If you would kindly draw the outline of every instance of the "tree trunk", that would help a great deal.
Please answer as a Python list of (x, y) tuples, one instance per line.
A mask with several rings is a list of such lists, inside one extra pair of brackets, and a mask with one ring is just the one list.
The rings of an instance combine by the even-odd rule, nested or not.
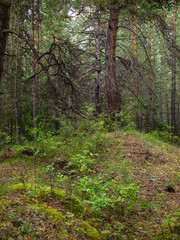
[(149, 41), (148, 46), (149, 44), (149, 64), (148, 77), (149, 91), (148, 108), (148, 131), (150, 132), (152, 130), (153, 120), (153, 112), (152, 107), (153, 109), (152, 103), (153, 101), (152, 96), (152, 92), (151, 90), (153, 86), (151, 77), (151, 53), (152, 55), (151, 51), (152, 47), (151, 36), (151, 21), (150, 19), (149, 26)]
[(171, 97), (171, 120), (172, 132), (174, 136), (176, 133), (176, 23), (177, 11), (176, 0), (173, 2), (175, 3), (173, 17), (173, 28), (172, 45), (172, 80)]
[(121, 101), (120, 96), (117, 85), (116, 78), (115, 66), (116, 62), (115, 57), (116, 44), (118, 25), (118, 18), (120, 11), (121, 7), (119, 5), (117, 0), (114, 0), (111, 7), (108, 25), (106, 43), (106, 53), (105, 66), (106, 70), (105, 77), (106, 87), (107, 93), (108, 109), (112, 120), (115, 120), (115, 116), (121, 109)]
[[(170, 112), (169, 103), (168, 84), (168, 70), (167, 72), (168, 66), (166, 61), (165, 66), (165, 86), (166, 102), (166, 121), (168, 126), (170, 126)], [(167, 55), (167, 50), (168, 52), (167, 46), (166, 44), (165, 47), (165, 55)]]
[(170, 116), (169, 109), (168, 96), (168, 91), (167, 78), (166, 79), (166, 111), (167, 121), (167, 125), (170, 126)]
[(95, 79), (95, 104), (96, 114), (100, 114), (101, 112), (100, 95), (100, 76), (102, 68), (101, 65), (101, 60), (100, 55), (101, 57), (100, 44), (100, 13), (98, 9), (96, 11), (96, 19), (95, 28), (96, 46), (96, 67), (97, 77)]
[[(19, 52), (19, 39), (16, 35), (16, 47), (15, 45), (16, 49), (15, 54), (16, 54), (15, 69), (14, 87), (14, 102), (15, 118), (15, 125), (17, 140), (18, 143), (19, 139), (19, 118), (18, 114), (19, 116), (18, 105), (18, 70), (19, 66), (18, 62)], [(18, 29), (18, 33), (20, 29), (20, 8), (19, 6), (18, 21), (17, 19)]]
[[(8, 33), (2, 33), (3, 30), (8, 28), (9, 27), (10, 11), (10, 3), (8, 4), (4, 3), (0, 3), (0, 94), (2, 91), (2, 77), (3, 71), (4, 57), (6, 45)], [(2, 102), (0, 99), (0, 125), (2, 122), (2, 112), (3, 114), (2, 107)]]
[(178, 135), (180, 138), (180, 73), (179, 76), (179, 92), (178, 90), (179, 94), (178, 99), (178, 103), (177, 110), (178, 108), (177, 113), (177, 127), (178, 125), (177, 130)]
[[(38, 109), (37, 104), (38, 101), (37, 96), (37, 76), (35, 75), (36, 71), (36, 59), (34, 55), (34, 53), (32, 53), (32, 59), (33, 77), (33, 85), (32, 89), (33, 105), (33, 126), (36, 131), (35, 130), (34, 138), (34, 142), (38, 141), (37, 140), (38, 133), (37, 132), (38, 126), (37, 113)], [(35, 15), (34, 0), (32, 0), (32, 27), (32, 40), (35, 47)], [(36, 51), (39, 52), (39, 43), (40, 42), (36, 43)], [(39, 30), (39, 25), (37, 29), (37, 24), (36, 26), (37, 30)], [(38, 39), (38, 38), (36, 34), (36, 39)], [(36, 20), (37, 22), (37, 19)]]
[[(39, 75), (36, 75), (34, 84), (35, 94), (35, 110), (36, 120), (34, 124), (34, 126), (37, 130), (38, 128), (38, 119), (37, 119), (39, 103), (38, 100), (39, 79)], [(40, 21), (39, 23), (40, 17), (39, 15), (40, 11), (40, 5), (39, 0), (37, 0), (36, 3), (36, 49), (39, 54), (39, 33)], [(39, 67), (37, 64), (36, 66), (36, 70), (37, 72)], [(37, 138), (38, 136), (38, 131), (37, 133)], [(36, 139), (35, 140), (36, 142)]]
[[(133, 17), (133, 52), (135, 60), (137, 61), (137, 12), (135, 9)], [(139, 93), (138, 90), (138, 76), (137, 69), (135, 69), (135, 73), (133, 81), (133, 90), (137, 98), (138, 98)], [(138, 108), (136, 108), (135, 111), (136, 111), (135, 115), (136, 123), (136, 128), (137, 130), (141, 130), (141, 117), (139, 113)]]

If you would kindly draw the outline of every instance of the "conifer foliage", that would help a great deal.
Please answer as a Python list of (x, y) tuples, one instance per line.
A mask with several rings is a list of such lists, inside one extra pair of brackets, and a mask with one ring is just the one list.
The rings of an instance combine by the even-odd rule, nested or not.
[(61, 128), (62, 123), (66, 118), (76, 123), (81, 117), (93, 119), (99, 116), (108, 115), (111, 121), (118, 121), (121, 127), (124, 123), (123, 116), (130, 117), (138, 129), (147, 131), (160, 130), (170, 131), (174, 135), (180, 136), (180, 93), (179, 70), (179, 26), (178, 9), (179, 5), (178, 1), (156, 0), (143, 1), (139, 0), (130, 1), (126, 0), (70, 1), (56, 0), (6, 1), (0, 0), (0, 7), (0, 121), (1, 137), (5, 142), (8, 135), (12, 141), (19, 141), (25, 138), (37, 141), (39, 128), (57, 133)]

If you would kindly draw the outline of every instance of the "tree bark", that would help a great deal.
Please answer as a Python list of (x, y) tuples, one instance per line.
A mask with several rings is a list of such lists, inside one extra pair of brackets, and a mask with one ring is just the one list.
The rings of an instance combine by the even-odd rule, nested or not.
[(174, 136), (176, 133), (176, 23), (177, 11), (176, 0), (173, 2), (175, 3), (173, 17), (173, 29), (172, 46), (172, 80), (171, 97), (171, 122), (172, 132)]
[[(166, 103), (165, 102), (166, 108), (166, 122), (169, 127), (170, 125), (170, 114), (169, 101), (168, 86), (168, 73), (167, 68), (168, 66), (166, 61), (165, 66), (165, 89)], [(167, 56), (167, 52), (168, 48), (167, 50), (167, 45), (165, 45), (165, 53)]]
[[(15, 68), (14, 87), (14, 103), (15, 119), (15, 125), (17, 140), (18, 143), (19, 139), (19, 116), (18, 99), (18, 70), (19, 66), (18, 62), (19, 52), (19, 39), (16, 35), (16, 46), (15, 46), (16, 48), (15, 55), (16, 53)], [(18, 27), (18, 31), (19, 33), (20, 25), (20, 13), (21, 7), (19, 7), (18, 19), (17, 21)], [(15, 19), (15, 23), (16, 25), (16, 21)]]
[[(6, 45), (8, 34), (6, 33), (2, 33), (3, 30), (8, 28), (9, 27), (10, 11), (10, 5), (12, 4), (4, 3), (0, 3), (0, 94), (2, 91), (2, 76), (3, 72), (4, 58)], [(2, 101), (0, 101), (0, 125), (2, 122), (2, 112), (3, 114), (2, 107)]]
[[(37, 141), (38, 133), (37, 131), (38, 127), (37, 113), (38, 109), (38, 93), (37, 76), (35, 75), (36, 71), (36, 59), (34, 55), (34, 53), (32, 53), (32, 61), (33, 79), (32, 95), (33, 99), (33, 126), (35, 131), (36, 129), (34, 136), (34, 142), (36, 142)], [(32, 19), (31, 24), (32, 38), (33, 44), (35, 47), (35, 9), (34, 0), (32, 0)], [(38, 19), (36, 19), (36, 51), (39, 52), (39, 26)]]
[(96, 11), (96, 19), (95, 28), (96, 46), (96, 67), (97, 77), (95, 79), (95, 104), (96, 114), (100, 114), (101, 112), (100, 95), (100, 76), (102, 68), (101, 65), (101, 60), (100, 55), (101, 57), (100, 44), (100, 13), (98, 9)]
[(121, 101), (120, 96), (117, 85), (115, 67), (116, 69), (116, 62), (115, 58), (117, 33), (118, 27), (118, 17), (120, 12), (121, 6), (119, 6), (118, 1), (119, 0), (114, 0), (111, 6), (108, 25), (106, 43), (106, 53), (105, 66), (106, 70), (105, 77), (107, 96), (108, 106), (108, 110), (112, 120), (115, 120), (115, 116), (121, 109)]
[(152, 50), (151, 52), (152, 48), (151, 35), (151, 21), (150, 19), (149, 26), (149, 43), (148, 41), (149, 49), (149, 63), (148, 78), (149, 90), (148, 107), (148, 131), (151, 132), (153, 124), (153, 101), (152, 97), (153, 99), (151, 88), (153, 87), (151, 75), (151, 60)]
[(180, 73), (179, 75), (179, 92), (178, 90), (179, 94), (178, 99), (177, 114), (177, 127), (178, 125), (177, 130), (178, 135), (180, 138)]
[[(136, 61), (137, 61), (137, 10), (135, 9), (133, 17), (133, 54)], [(133, 81), (133, 90), (135, 94), (137, 97), (137, 99), (139, 94), (138, 89), (138, 76), (137, 69), (135, 69), (135, 73)], [(138, 108), (136, 108), (135, 111), (136, 111), (135, 115), (136, 123), (136, 128), (137, 130), (141, 130), (141, 117), (139, 111), (138, 113)]]

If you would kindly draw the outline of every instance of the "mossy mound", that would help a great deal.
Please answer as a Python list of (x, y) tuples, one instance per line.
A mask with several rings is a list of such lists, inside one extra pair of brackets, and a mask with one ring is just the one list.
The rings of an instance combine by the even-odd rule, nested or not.
[(62, 202), (65, 207), (65, 208), (78, 215), (82, 214), (82, 212), (83, 212), (85, 208), (84, 207), (78, 198), (74, 196), (73, 197), (69, 196), (67, 196), (63, 202)]
[(99, 232), (93, 227), (88, 224), (87, 222), (83, 221), (79, 230), (80, 233), (84, 234), (87, 238), (88, 239), (94, 239), (98, 240), (101, 239)]
[(173, 240), (171, 239), (175, 240), (179, 240), (180, 238), (180, 223), (176, 223), (176, 224), (165, 225), (162, 229), (162, 233), (161, 231), (155, 238), (152, 239), (155, 240), (160, 240), (162, 239)]
[(75, 196), (67, 194), (67, 196), (65, 191), (61, 190), (54, 189), (52, 193), (52, 191), (50, 187), (37, 187), (35, 188), (32, 184), (28, 184), (18, 183), (20, 184), (12, 185), (10, 186), (10, 190), (16, 190), (29, 191), (35, 189), (37, 195), (45, 197), (49, 197), (47, 196), (50, 195), (55, 199), (60, 200), (62, 205), (68, 210), (71, 212), (72, 212), (77, 215), (78, 215), (82, 214), (85, 210), (85, 208), (82, 204), (80, 200)]
[(46, 205), (47, 204), (41, 204), (33, 205), (29, 204), (30, 209), (37, 209), (39, 212), (44, 213), (45, 216), (54, 220), (66, 221), (66, 219), (60, 211), (58, 211), (51, 207)]
[[(36, 187), (32, 185), (34, 184), (26, 184), (18, 183), (20, 184), (12, 185), (8, 188), (14, 191), (25, 191), (29, 193), (29, 194), (33, 192), (34, 190), (37, 196), (38, 194), (38, 199), (40, 196), (39, 202), (35, 204), (32, 200), (28, 205), (29, 209), (43, 213), (46, 217), (55, 221), (59, 221), (61, 224), (61, 229), (59, 229), (61, 235), (62, 234), (64, 230), (65, 231), (63, 227), (65, 222), (68, 223), (68, 219), (59, 211), (50, 206), (49, 206), (42, 202), (43, 198), (47, 198), (50, 196), (60, 201), (67, 211), (74, 213), (77, 217), (73, 225), (72, 224), (72, 228), (74, 224), (74, 230), (79, 234), (87, 239), (93, 240), (96, 239), (96, 240), (105, 239), (100, 236), (100, 234), (97, 229), (90, 225), (88, 222), (79, 220), (78, 216), (85, 212), (86, 212), (86, 210), (79, 199), (75, 196), (67, 194), (66, 193), (65, 191), (61, 190), (54, 189), (52, 193), (52, 191), (50, 187), (42, 187), (40, 186)], [(66, 234), (64, 233), (67, 237), (67, 231)]]
[(11, 202), (6, 200), (0, 200), (0, 206), (6, 205), (7, 206), (11, 204)]
[(45, 196), (52, 194), (54, 198), (61, 201), (62, 205), (64, 205), (66, 209), (76, 214), (82, 214), (82, 213), (85, 209), (80, 200), (75, 196), (67, 194), (67, 196), (65, 192), (66, 191), (61, 190), (53, 189), (53, 195), (50, 187), (45, 187), (47, 188), (40, 188), (40, 193)]
[(21, 183), (13, 185), (12, 185), (8, 188), (11, 190), (19, 190), (26, 191), (32, 189), (32, 185), (30, 184), (26, 184)]

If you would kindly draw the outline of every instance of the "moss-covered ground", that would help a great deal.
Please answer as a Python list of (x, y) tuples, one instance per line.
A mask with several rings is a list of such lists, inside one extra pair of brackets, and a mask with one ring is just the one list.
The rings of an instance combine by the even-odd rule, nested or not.
[(135, 132), (116, 132), (110, 133), (101, 133), (94, 135), (71, 136), (71, 140), (67, 138), (61, 139), (57, 137), (51, 141), (34, 146), (12, 146), (8, 149), (2, 149), (0, 156), (0, 238), (9, 240), (16, 239), (65, 239), (128, 239), (141, 240), (180, 239), (180, 151), (179, 147), (161, 141), (147, 134)]

